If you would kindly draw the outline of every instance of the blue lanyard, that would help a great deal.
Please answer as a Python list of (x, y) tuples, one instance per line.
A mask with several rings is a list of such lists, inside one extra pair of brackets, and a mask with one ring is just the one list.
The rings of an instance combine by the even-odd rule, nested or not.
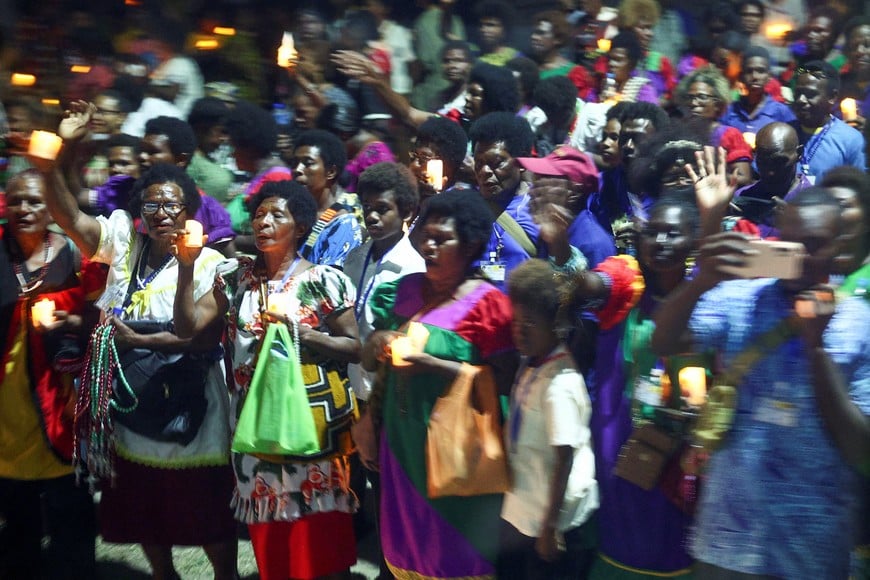
[(548, 363), (568, 355), (566, 352), (558, 352), (547, 357), (530, 373), (528, 379), (521, 380), (526, 374), (528, 367), (528, 360), (523, 366), (517, 374), (517, 377), (511, 390), (510, 436), (511, 450), (515, 450), (522, 422), (522, 408), (525, 403), (539, 373)]
[[(375, 266), (375, 271), (369, 281), (363, 293), (358, 298), (355, 308), (355, 320), (359, 323), (362, 318), (363, 311), (374, 285), (376, 275), (384, 258), (388, 252), (385, 252), (377, 262)], [(357, 287), (358, 289), (362, 287), (375, 245), (373, 243), (366, 256)]]
[(805, 149), (801, 161), (801, 166), (805, 175), (811, 176), (809, 164), (814, 157), (826, 134), (833, 124), (833, 118), (827, 122), (821, 132), (821, 133), (811, 136), (807, 143), (809, 145), (812, 140), (811, 148)]

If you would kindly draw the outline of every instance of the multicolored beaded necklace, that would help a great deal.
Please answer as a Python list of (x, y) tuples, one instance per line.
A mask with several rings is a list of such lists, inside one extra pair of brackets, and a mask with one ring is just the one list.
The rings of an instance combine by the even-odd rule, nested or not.
[(24, 274), (24, 261), (20, 262), (13, 260), (12, 264), (19, 286), (19, 295), (24, 296), (32, 292), (41, 286), (48, 271), (53, 255), (53, 249), (49, 232), (46, 231), (44, 241), (43, 264), (37, 272), (34, 278), (28, 282)]

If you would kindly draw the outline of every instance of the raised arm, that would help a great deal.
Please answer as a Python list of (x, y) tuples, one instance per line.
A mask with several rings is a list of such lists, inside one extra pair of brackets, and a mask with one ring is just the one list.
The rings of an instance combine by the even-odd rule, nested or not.
[(372, 87), (383, 100), (386, 106), (401, 120), (412, 127), (417, 128), (434, 114), (414, 108), (405, 97), (395, 92), (390, 85), (388, 76), (382, 74), (375, 63), (365, 55), (359, 52), (342, 50), (334, 53), (331, 58), (339, 71)]
[(95, 109), (95, 105), (82, 101), (73, 102), (59, 128), (58, 133), (64, 140), (64, 147), (60, 154), (61, 158), (55, 163), (40, 159), (33, 159), (39, 170), (43, 173), (46, 184), (45, 202), (51, 215), (55, 221), (78, 246), (84, 256), (91, 257), (96, 253), (100, 242), (101, 228), (98, 221), (81, 210), (62, 173), (61, 167), (73, 153), (72, 148), (87, 132), (87, 126)]

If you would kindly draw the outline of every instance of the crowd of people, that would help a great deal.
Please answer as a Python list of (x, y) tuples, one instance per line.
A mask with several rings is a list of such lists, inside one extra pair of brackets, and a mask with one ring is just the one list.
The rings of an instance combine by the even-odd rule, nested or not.
[[(4, 31), (0, 70), (45, 65), (42, 29), (58, 35), (64, 70), (52, 72), (60, 109), (36, 87), (5, 86), (0, 114), (3, 137), (0, 217), (0, 578), (96, 578), (95, 541), (140, 545), (156, 580), (178, 579), (172, 546), (202, 546), (217, 580), (238, 579), (238, 537), (244, 528), (263, 579), (349, 578), (362, 534), (376, 533), (381, 578), (619, 579), (668, 577), (718, 580), (867, 578), (870, 573), (870, 182), (867, 169), (870, 104), (870, 18), (850, 2), (724, 0), (691, 7), (663, 0), (559, 1), (521, 22), (512, 2), (432, 0), (411, 11), (388, 0), (368, 0), (348, 6), (306, 4), (262, 13), (262, 28), (243, 3), (195, 15), (129, 2), (113, 36), (95, 14), (39, 9)], [(476, 366), (471, 404), (499, 435), (510, 476), (506, 491), (465, 479), (457, 491), (434, 493), (428, 437), (442, 400)], [(237, 448), (234, 440), (263, 390), (304, 390), (315, 449), (291, 454)], [(132, 388), (122, 374), (132, 352), (185, 366), (185, 393), (171, 418), (133, 416), (119, 401)], [(263, 383), (265, 360), (294, 359), (299, 384)], [(401, 355), (393, 345), (423, 327), (427, 338), (417, 351)], [(53, 132), (63, 145), (54, 153), (37, 148), (38, 130)], [(278, 326), (290, 337), (280, 349), (267, 340)], [(169, 401), (177, 384), (166, 378), (160, 392)], [(366, 521), (364, 502), (376, 505), (374, 521)]]

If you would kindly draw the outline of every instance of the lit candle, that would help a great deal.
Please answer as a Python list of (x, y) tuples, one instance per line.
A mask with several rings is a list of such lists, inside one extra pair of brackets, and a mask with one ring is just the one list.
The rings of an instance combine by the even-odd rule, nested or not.
[(55, 321), (54, 314), (55, 308), (55, 304), (54, 300), (44, 299), (33, 304), (31, 310), (32, 320), (35, 326), (36, 325), (47, 327)]
[(35, 130), (31, 134), (28, 151), (29, 154), (33, 156), (51, 160), (56, 159), (63, 142), (62, 138), (55, 134), (50, 132)]
[(185, 246), (191, 248), (202, 247), (203, 235), (203, 228), (202, 224), (195, 220), (185, 220), (185, 229), (187, 233), (185, 237)]
[(752, 132), (744, 132), (742, 135), (747, 144), (754, 150), (756, 146), (756, 134)]
[(412, 364), (405, 360), (405, 357), (411, 354), (414, 354), (414, 346), (410, 337), (404, 336), (395, 338), (391, 343), (392, 361), (393, 366), (408, 366)]
[(842, 115), (843, 121), (853, 121), (857, 119), (857, 101), (853, 98), (846, 98), (841, 101), (840, 107)]
[(792, 27), (789, 23), (783, 22), (775, 22), (767, 24), (765, 31), (765, 35), (772, 40), (783, 40), (792, 31)]
[(26, 86), (24, 87), (32, 86), (36, 83), (36, 79), (35, 75), (24, 73), (12, 73), (11, 78), (11, 84), (15, 86)]
[(293, 67), (297, 59), (298, 54), (295, 48), (294, 42), (292, 34), (288, 32), (284, 32), (281, 45), (279, 46), (277, 54), (277, 65), (283, 68)]
[(432, 159), (427, 162), (426, 169), (427, 181), (436, 191), (440, 192), (443, 184), (443, 162), (439, 159)]
[(268, 295), (268, 311), (279, 314), (286, 314), (289, 309), (289, 294), (282, 292), (281, 292)]
[(423, 352), (430, 333), (426, 327), (421, 323), (413, 321), (408, 324), (408, 330), (407, 334), (416, 352), (419, 353)]
[(236, 32), (235, 28), (231, 27), (219, 26), (215, 26), (213, 29), (213, 33), (217, 35), (230, 36), (235, 36)]
[(609, 52), (611, 45), (611, 39), (602, 38), (597, 40), (597, 47), (600, 52), (605, 53)]
[(689, 405), (695, 407), (700, 406), (706, 401), (706, 370), (701, 367), (685, 367), (679, 371), (679, 379), (681, 394), (686, 397)]

